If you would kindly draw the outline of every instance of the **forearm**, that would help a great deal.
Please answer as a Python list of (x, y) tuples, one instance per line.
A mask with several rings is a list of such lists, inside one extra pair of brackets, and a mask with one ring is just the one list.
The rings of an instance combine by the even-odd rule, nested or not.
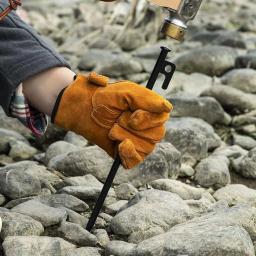
[(72, 83), (75, 73), (69, 69), (65, 67), (56, 67), (58, 68), (53, 68), (33, 76), (23, 82), (23, 92), (25, 96), (29, 103), (35, 108), (51, 117), (52, 111), (58, 95), (62, 89), (66, 87)]

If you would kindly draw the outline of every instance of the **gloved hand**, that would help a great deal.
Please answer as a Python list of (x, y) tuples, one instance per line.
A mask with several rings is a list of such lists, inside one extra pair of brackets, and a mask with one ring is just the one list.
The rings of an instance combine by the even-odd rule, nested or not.
[(108, 78), (97, 74), (93, 72), (87, 76), (78, 75), (74, 82), (63, 91), (60, 94), (54, 108), (52, 118), (53, 122), (64, 129), (73, 131), (83, 136), (90, 141), (96, 144), (107, 152), (110, 156), (115, 157), (118, 152), (120, 156), (124, 167), (129, 169), (143, 161), (146, 156), (152, 152), (155, 146), (165, 135), (165, 129), (164, 124), (169, 118), (169, 114), (172, 109), (172, 105), (166, 100), (154, 92), (144, 87), (129, 81), (122, 81), (115, 83), (108, 83)]

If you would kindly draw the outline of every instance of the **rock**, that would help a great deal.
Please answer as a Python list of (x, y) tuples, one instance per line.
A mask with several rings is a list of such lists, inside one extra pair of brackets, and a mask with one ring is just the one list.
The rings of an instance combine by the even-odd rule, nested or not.
[(9, 143), (11, 142), (15, 142), (20, 141), (29, 144), (25, 137), (24, 137), (18, 133), (14, 131), (9, 130), (1, 128), (0, 129), (0, 153), (3, 154), (8, 154), (10, 149), (10, 147)]
[(209, 76), (203, 74), (197, 73), (187, 74), (177, 71), (174, 74), (172, 81), (172, 86), (169, 87), (164, 95), (165, 96), (166, 94), (166, 98), (172, 97), (174, 95), (189, 95), (193, 97), (197, 97), (201, 95), (201, 93), (207, 89), (212, 87), (214, 83), (214, 79)]
[(28, 216), (22, 214), (10, 212), (0, 212), (0, 217), (2, 220), (2, 231), (0, 228), (0, 236), (2, 240), (9, 236), (40, 236), (44, 231), (44, 229), (41, 223)]
[(172, 104), (173, 104), (174, 108), (172, 112), (172, 117), (194, 117), (199, 118), (204, 120), (210, 124), (223, 124), (228, 125), (231, 121), (231, 117), (226, 113), (224, 111), (221, 105), (214, 98), (208, 97), (202, 97), (180, 96), (172, 96), (167, 98)]
[(81, 58), (78, 67), (79, 68), (82, 70), (91, 70), (95, 69), (100, 59), (102, 61), (100, 62), (106, 63), (109, 61), (111, 62), (118, 54), (118, 52), (112, 51), (108, 51), (100, 49), (88, 49)]
[(34, 199), (39, 201), (42, 203), (51, 207), (57, 208), (61, 207), (65, 207), (74, 211), (78, 212), (82, 212), (86, 211), (89, 207), (86, 203), (79, 199), (71, 195), (63, 194), (57, 194), (53, 195), (41, 196), (37, 198)]
[(121, 184), (115, 188), (115, 190), (117, 197), (118, 198), (122, 200), (129, 200), (133, 198), (138, 192), (138, 190), (132, 185), (128, 183), (124, 183), (122, 184)]
[(79, 246), (96, 246), (97, 242), (97, 240), (96, 236), (92, 234), (80, 226), (81, 225), (65, 222), (64, 221), (58, 229), (59, 233), (60, 233), (61, 237), (70, 242)]
[(143, 71), (142, 65), (134, 59), (129, 55), (125, 54), (121, 54), (123, 55), (118, 55), (110, 61), (106, 63), (98, 62), (99, 63), (96, 67), (95, 71), (101, 74), (111, 77), (118, 77), (126, 75), (139, 73)]
[[(256, 111), (254, 110), (252, 111), (251, 111), (247, 113), (239, 115), (234, 116), (232, 122), (232, 126), (235, 127), (240, 127), (244, 125), (244, 126), (246, 125), (250, 125), (254, 126), (254, 125), (256, 122), (256, 117), (255, 119)], [(253, 131), (255, 130), (253, 126)]]
[[(0, 128), (5, 129), (5, 130), (4, 134), (8, 135), (7, 134), (6, 132), (11, 131), (16, 131), (18, 137), (21, 138), (21, 141), (25, 141), (27, 139), (24, 139), (30, 137), (32, 132), (24, 126), (21, 122), (16, 119), (9, 117), (7, 117), (2, 108), (1, 106), (0, 108)], [(21, 137), (19, 136), (22, 135)], [(3, 130), (2, 131), (3, 133)]]
[(236, 58), (235, 65), (236, 68), (245, 68), (256, 69), (256, 53), (252, 52), (254, 53), (248, 53), (244, 55), (239, 56)]
[(221, 102), (220, 103), (227, 112), (235, 114), (243, 113), (256, 109), (256, 95), (254, 95), (242, 92), (242, 91), (235, 88), (230, 87), (228, 86), (219, 85), (215, 86), (211, 87), (213, 88), (208, 89), (201, 94), (201, 96), (205, 96), (214, 97), (217, 101)]
[(76, 246), (60, 238), (52, 237), (45, 237), (29, 236), (25, 237), (17, 236), (10, 236), (5, 239), (3, 246), (4, 252), (6, 256), (25, 256), (38, 255), (57, 256), (55, 255), (62, 256), (66, 256), (67, 250), (75, 250)]
[[(33, 175), (27, 170), (27, 166), (16, 163), (18, 164), (13, 164), (9, 165), (6, 167), (0, 168), (0, 192), (12, 199), (20, 198), (28, 196), (36, 195), (40, 194), (41, 190), (41, 183), (38, 177), (37, 177)], [(34, 168), (38, 168), (36, 167), (34, 166)]]
[(116, 256), (134, 256), (135, 254), (135, 249), (136, 245), (134, 244), (128, 243), (123, 241), (113, 240), (108, 245), (105, 251), (106, 255), (107, 256), (115, 255)]
[(142, 45), (143, 45), (146, 43), (145, 36), (143, 33), (139, 33), (137, 29), (127, 29), (126, 31), (121, 38), (119, 38), (116, 40), (119, 46), (125, 51), (130, 51), (134, 50)]
[[(136, 247), (136, 255), (143, 256), (150, 256), (157, 255), (161, 256), (174, 255), (195, 255), (206, 256), (210, 255), (227, 256), (239, 255), (254, 256), (254, 250), (252, 242), (247, 232), (242, 228), (237, 226), (225, 227), (219, 227), (215, 225), (210, 226), (202, 225), (199, 227), (189, 228), (184, 225), (173, 229), (164, 236), (158, 236), (143, 242)], [(202, 240), (202, 234), (204, 234), (203, 238)], [(184, 241), (188, 241), (185, 244)]]
[(149, 190), (138, 193), (129, 203), (126, 209), (124, 209), (115, 216), (111, 221), (111, 228), (115, 234), (119, 235), (128, 236), (129, 242), (137, 243), (148, 238), (158, 234), (163, 233), (175, 225), (181, 223), (185, 221), (189, 218), (189, 209), (185, 202), (177, 195), (169, 192), (156, 190)]
[(246, 42), (247, 41), (243, 40), (242, 36), (235, 31), (220, 30), (218, 31), (205, 31), (196, 33), (190, 40), (195, 41), (199, 41), (203, 43), (204, 44), (208, 44), (217, 45), (228, 46), (236, 48), (246, 48)]
[(103, 184), (96, 179), (93, 175), (89, 174), (83, 176), (69, 177), (64, 180), (67, 185), (74, 186), (83, 186), (94, 187), (98, 187), (102, 188)]
[(10, 142), (10, 147), (9, 156), (16, 161), (18, 161), (30, 159), (37, 153), (37, 149), (31, 146), (24, 142), (20, 141), (16, 141), (14, 142)]
[[(122, 167), (117, 174), (113, 184), (120, 184), (128, 182), (137, 187), (156, 179), (170, 177), (174, 179), (178, 177), (178, 173), (180, 166), (180, 153), (169, 143), (159, 143), (155, 150), (143, 163), (129, 171), (125, 170)], [(105, 181), (113, 162), (104, 151), (95, 146), (92, 147), (88, 147), (76, 152), (72, 152), (67, 155), (63, 155), (53, 158), (49, 163), (49, 167), (60, 171), (67, 176), (73, 176), (91, 174), (101, 181)]]
[(237, 52), (233, 48), (229, 47), (221, 46), (206, 46), (199, 49), (195, 49), (191, 50), (177, 58), (175, 61), (178, 70), (189, 74), (197, 72), (205, 74), (212, 76), (220, 76), (235, 66), (235, 60), (237, 56)]
[(214, 131), (213, 127), (204, 121), (200, 119), (187, 117), (181, 118), (172, 118), (166, 125), (167, 130), (165, 140), (171, 143), (182, 153), (182, 157), (183, 163), (187, 163), (190, 165), (194, 165), (197, 161), (207, 157), (207, 151), (220, 146), (221, 141), (218, 135)]
[(181, 167), (179, 174), (179, 177), (190, 177), (194, 175), (195, 174), (195, 170), (190, 166), (185, 164), (182, 164)]
[(248, 178), (252, 178), (255, 179), (256, 177), (256, 148), (254, 148), (246, 155), (242, 157), (232, 161), (232, 165), (235, 171), (240, 174), (244, 177)]
[(98, 243), (101, 247), (105, 248), (109, 243), (110, 241), (107, 231), (104, 229), (96, 229), (94, 232), (94, 234), (97, 238)]
[(57, 141), (49, 146), (46, 152), (45, 159), (46, 164), (48, 164), (51, 159), (57, 156), (65, 153), (74, 152), (80, 150), (81, 148), (70, 143), (63, 141)]
[(82, 248), (84, 247), (80, 248), (78, 248), (70, 251), (65, 254), (65, 256), (88, 256), (86, 255), (91, 256), (101, 256), (102, 254), (101, 255), (100, 250), (99, 248), (87, 247)]
[(162, 190), (174, 193), (178, 195), (184, 200), (188, 200), (193, 199), (198, 200), (201, 198), (204, 191), (204, 189), (201, 189), (190, 186), (185, 184), (181, 182), (176, 180), (164, 179), (159, 179), (161, 180), (156, 180), (150, 183), (154, 189)]
[(219, 155), (226, 156), (228, 158), (236, 159), (241, 157), (247, 155), (248, 151), (244, 149), (237, 145), (231, 145), (233, 146), (225, 145), (216, 149), (213, 153)]
[(109, 214), (112, 214), (113, 215), (120, 211), (128, 202), (127, 200), (120, 200), (112, 204), (106, 206), (105, 212)]
[(252, 69), (237, 69), (233, 70), (224, 75), (221, 79), (222, 83), (229, 86), (243, 91), (247, 93), (255, 93), (256, 91), (256, 71)]
[(214, 198), (219, 201), (220, 200), (225, 200), (230, 206), (235, 205), (239, 203), (245, 203), (250, 205), (254, 207), (256, 206), (256, 191), (245, 186), (240, 184), (231, 184), (218, 190), (214, 193)]
[(204, 187), (209, 187), (220, 188), (230, 183), (231, 181), (229, 170), (229, 160), (227, 157), (220, 155), (212, 155), (207, 158), (202, 160), (196, 167), (195, 169), (196, 173), (195, 175), (195, 179), (198, 183), (200, 185)]
[(65, 135), (64, 140), (65, 141), (79, 147), (86, 147), (89, 143), (84, 137), (75, 133), (71, 131), (70, 131)]
[(215, 200), (210, 193), (206, 191), (206, 192), (203, 193), (201, 198), (199, 200), (189, 199), (191, 200), (186, 200), (186, 203), (189, 207), (191, 214), (195, 217), (201, 216), (206, 213), (207, 213), (212, 210), (213, 207), (216, 202)]
[(68, 216), (67, 217), (67, 221), (72, 223), (80, 225), (81, 227), (85, 227), (87, 225), (88, 221), (88, 219), (87, 218), (72, 210), (64, 207), (61, 207), (61, 209), (63, 209), (67, 212)]
[(256, 147), (256, 140), (255, 140), (252, 138), (251, 137), (237, 134), (233, 134), (233, 144), (238, 145), (245, 149), (250, 150)]
[[(96, 186), (90, 186), (92, 187), (84, 186), (69, 186), (62, 188), (59, 192), (59, 193), (71, 195), (76, 197), (82, 200), (87, 201), (93, 201), (97, 200), (98, 196), (99, 196), (102, 189), (102, 187)], [(111, 188), (108, 194), (109, 199), (110, 198), (114, 198), (115, 197), (115, 193), (113, 189)]]
[(26, 202), (25, 202), (11, 209), (12, 212), (15, 212), (30, 216), (31, 217), (36, 220), (42, 223), (44, 227), (48, 227), (59, 223), (64, 219), (66, 218), (67, 214), (63, 209), (59, 209), (47, 206), (35, 200), (31, 200)]
[(0, 195), (0, 206), (4, 204), (6, 200), (5, 196), (1, 194)]
[(60, 178), (46, 169), (44, 166), (41, 166), (31, 161), (17, 162), (19, 163), (10, 164), (0, 169), (0, 192), (5, 195), (12, 199), (22, 198), (24, 197), (38, 195), (41, 193), (43, 186), (48, 186), (55, 185), (61, 182)]

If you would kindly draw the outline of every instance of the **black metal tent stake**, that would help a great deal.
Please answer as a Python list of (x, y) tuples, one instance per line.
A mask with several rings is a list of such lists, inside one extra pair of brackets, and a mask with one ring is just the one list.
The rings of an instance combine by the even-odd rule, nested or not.
[[(166, 90), (167, 89), (169, 85), (176, 68), (175, 64), (172, 63), (166, 60), (168, 54), (171, 50), (165, 47), (161, 47), (161, 52), (156, 63), (149, 79), (146, 87), (151, 90), (152, 90), (156, 82), (159, 75), (159, 74), (163, 74), (165, 77), (165, 79), (162, 85), (162, 89)], [(121, 160), (119, 156), (117, 156), (112, 166), (108, 176), (106, 180), (102, 190), (99, 196), (92, 213), (86, 227), (86, 230), (90, 232), (92, 229), (103, 206), (105, 200), (110, 189), (117, 172), (121, 164)]]

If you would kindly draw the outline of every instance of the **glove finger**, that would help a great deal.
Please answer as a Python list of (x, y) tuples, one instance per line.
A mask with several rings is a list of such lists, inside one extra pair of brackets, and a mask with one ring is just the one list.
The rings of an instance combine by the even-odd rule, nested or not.
[(155, 113), (170, 112), (173, 108), (171, 103), (155, 92), (148, 89), (143, 86), (137, 84), (129, 81), (118, 82), (110, 85), (111, 91), (113, 90), (114, 96), (116, 93), (118, 100), (116, 100), (115, 103), (118, 103), (118, 108), (123, 111), (128, 110), (134, 111), (138, 109), (142, 109), (151, 112)]
[(152, 152), (154, 148), (155, 144), (155, 143), (147, 139), (142, 138), (138, 136), (123, 128), (117, 124), (115, 124), (110, 131), (108, 137), (109, 135), (110, 140), (115, 141), (121, 142), (127, 139), (130, 139), (134, 145), (136, 150), (142, 153), (148, 154)]
[(158, 127), (151, 128), (144, 130), (136, 130), (132, 128), (131, 128), (130, 124), (131, 116), (133, 115), (131, 112), (127, 111), (128, 112), (124, 112), (120, 117), (118, 121), (119, 126), (120, 126), (126, 130), (130, 131), (133, 134), (150, 141), (153, 143), (157, 143), (161, 141), (163, 139), (166, 130), (164, 125), (156, 126)]
[(122, 163), (125, 169), (130, 169), (134, 167), (143, 161), (145, 159), (137, 152), (135, 147), (131, 140), (127, 139), (126, 139), (120, 143), (118, 147), (119, 155), (122, 161)]
[(137, 110), (130, 116), (129, 125), (132, 129), (140, 131), (141, 130), (145, 130), (151, 128), (157, 127), (162, 125), (170, 118), (170, 114), (166, 112), (160, 113), (153, 113), (143, 110)]

